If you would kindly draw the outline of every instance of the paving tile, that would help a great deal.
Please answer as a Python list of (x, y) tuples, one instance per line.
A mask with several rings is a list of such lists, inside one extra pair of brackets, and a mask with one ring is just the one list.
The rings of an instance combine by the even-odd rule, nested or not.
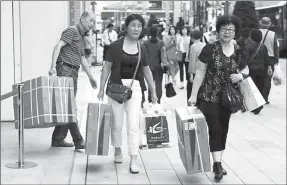
[(11, 181), (11, 184), (24, 184), (22, 183), (27, 184), (41, 184), (42, 179), (44, 175), (44, 173), (40, 174), (35, 174), (15, 173)]
[(1, 184), (11, 184), (14, 173), (12, 172), (3, 172), (1, 169)]
[(85, 182), (86, 174), (87, 156), (86, 157), (85, 153), (81, 153), (77, 152), (75, 158), (74, 162), (73, 169), (71, 177), (71, 184), (84, 184)]
[(88, 162), (88, 168), (87, 179), (87, 183), (98, 184), (103, 184), (101, 183), (108, 184), (116, 184), (118, 183), (115, 165), (113, 161), (110, 157), (96, 156), (89, 156), (91, 157)]
[(198, 174), (188, 175), (185, 173), (177, 173), (178, 176), (180, 180), (183, 185), (194, 184), (213, 184), (207, 176), (206, 174)]
[(172, 167), (166, 155), (162, 149), (151, 149), (147, 150), (141, 150), (140, 153), (141, 156), (146, 169), (149, 170), (172, 170)]
[(228, 164), (223, 161), (222, 164), (223, 168), (227, 171), (227, 176), (226, 174), (220, 182), (215, 181), (214, 176), (214, 172), (207, 172), (207, 174), (209, 178), (213, 183), (220, 184), (244, 184), (244, 182), (235, 174), (237, 173), (233, 171), (229, 168)]
[(148, 177), (150, 181), (150, 184), (181, 184), (181, 183), (178, 177), (174, 171), (172, 170), (147, 170)]
[(280, 171), (269, 169), (271, 170), (266, 171), (268, 170), (264, 171), (264, 174), (274, 181), (274, 183), (279, 184), (286, 184), (286, 170), (280, 170)]
[(262, 182), (269, 184), (274, 184), (274, 182), (269, 178), (249, 160), (233, 148), (232, 146), (228, 145), (225, 151), (223, 159), (224, 161), (228, 166), (236, 175), (240, 180), (246, 184), (252, 183), (256, 183), (257, 184)]
[(275, 169), (277, 170), (275, 171), (282, 171), (284, 170), (282, 166), (274, 160), (268, 156), (261, 152), (259, 152), (253, 151), (255, 152), (250, 152), (246, 153), (242, 152), (242, 156), (243, 155), (256, 166), (262, 171), (269, 170), (270, 168)]
[(65, 177), (61, 177), (60, 175), (58, 176), (45, 176), (42, 181), (41, 184), (64, 184), (68, 185), (69, 183), (69, 179)]
[(275, 149), (279, 147), (272, 142), (268, 140), (248, 140), (251, 144), (257, 148), (269, 148), (274, 149), (275, 147)]
[(139, 172), (138, 174), (134, 174), (130, 173), (129, 169), (130, 157), (126, 155), (123, 155), (123, 159), (124, 159), (122, 164), (115, 164), (116, 166), (118, 180), (118, 184), (150, 184), (149, 181), (148, 177), (140, 155), (138, 157), (137, 164), (139, 168)]

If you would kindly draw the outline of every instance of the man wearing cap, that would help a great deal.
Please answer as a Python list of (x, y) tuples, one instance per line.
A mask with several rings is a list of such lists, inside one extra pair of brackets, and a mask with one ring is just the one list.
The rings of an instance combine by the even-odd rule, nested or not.
[(267, 48), (268, 52), (268, 72), (267, 70), (268, 75), (266, 75), (264, 82), (264, 88), (262, 94), (268, 105), (269, 103), (268, 98), (271, 88), (271, 82), (272, 76), (274, 69), (274, 65), (279, 63), (279, 43), (276, 35), (274, 31), (269, 30), (271, 25), (271, 21), (269, 17), (263, 17), (260, 21), (260, 25), (261, 27), (260, 32), (261, 30), (263, 41), (266, 34), (266, 38), (264, 44)]

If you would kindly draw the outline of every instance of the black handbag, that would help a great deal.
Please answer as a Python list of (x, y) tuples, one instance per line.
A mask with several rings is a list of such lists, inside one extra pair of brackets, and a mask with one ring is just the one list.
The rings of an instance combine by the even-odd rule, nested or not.
[(169, 98), (176, 96), (177, 94), (173, 86), (173, 83), (169, 81), (169, 79), (170, 75), (166, 75), (169, 77), (167, 77), (168, 79), (168, 83), (165, 84), (166, 93), (166, 97), (170, 97)]
[(120, 103), (123, 103), (127, 101), (131, 98), (132, 94), (132, 90), (131, 88), (135, 78), (136, 74), (138, 70), (139, 65), (141, 56), (141, 50), (139, 42), (138, 43), (138, 50), (139, 52), (138, 57), (138, 61), (135, 72), (134, 73), (132, 81), (130, 85), (131, 86), (126, 86), (109, 82), (107, 85), (107, 89), (106, 92), (107, 96), (108, 96), (114, 100)]
[(222, 106), (230, 109), (231, 113), (235, 113), (241, 109), (243, 105), (243, 97), (239, 90), (235, 88), (229, 83), (227, 82), (229, 81), (227, 69), (225, 61), (221, 61), (223, 62), (224, 75), (225, 81), (222, 87), (222, 94), (221, 100)]

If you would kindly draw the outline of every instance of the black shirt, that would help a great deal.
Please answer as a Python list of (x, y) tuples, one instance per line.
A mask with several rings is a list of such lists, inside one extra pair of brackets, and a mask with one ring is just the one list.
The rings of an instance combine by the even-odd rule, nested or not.
[(227, 76), (230, 76), (230, 74), (237, 73), (237, 70), (242, 70), (247, 64), (245, 60), (241, 60), (241, 55), (240, 48), (236, 43), (234, 46), (234, 52), (229, 58), (223, 53), (221, 43), (217, 41), (206, 45), (202, 50), (198, 58), (199, 60), (207, 65), (206, 73), (204, 79), (200, 88), (198, 92), (198, 99), (200, 99), (208, 102), (219, 103), (221, 97), (220, 97), (222, 90), (222, 84), (226, 82), (233, 85), (230, 80), (225, 79), (223, 65), (225, 61), (228, 74)]
[[(109, 80), (111, 83), (122, 84), (121, 78), (122, 79), (132, 79), (133, 76), (135, 71), (138, 60), (138, 53), (136, 54), (129, 54), (123, 51), (123, 45), (124, 37), (116, 41), (111, 44), (106, 54), (106, 61), (109, 62), (113, 63), (111, 70), (111, 74)], [(141, 44), (140, 43), (141, 51), (141, 58), (137, 74), (136, 75), (135, 80), (139, 80), (140, 82), (144, 80), (143, 72), (143, 68), (144, 66), (148, 66), (147, 60), (147, 56), (145, 47)], [(143, 83), (139, 83), (142, 85), (140, 86), (143, 86)], [(144, 89), (147, 87), (142, 87)]]

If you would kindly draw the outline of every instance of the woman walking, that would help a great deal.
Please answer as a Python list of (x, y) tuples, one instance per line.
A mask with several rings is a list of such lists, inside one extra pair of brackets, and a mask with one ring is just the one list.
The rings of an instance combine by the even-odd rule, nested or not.
[(115, 149), (114, 160), (117, 163), (122, 163), (123, 160), (121, 148), (122, 144), (122, 132), (124, 116), (126, 112), (126, 124), (128, 148), (128, 154), (131, 156), (129, 169), (131, 173), (138, 173), (139, 171), (137, 164), (138, 147), (139, 121), (141, 106), (141, 100), (142, 96), (140, 82), (145, 78), (151, 91), (152, 101), (156, 104), (157, 98), (153, 83), (153, 77), (147, 62), (147, 58), (145, 48), (142, 44), (139, 44), (139, 37), (145, 24), (143, 17), (137, 14), (131, 14), (126, 18), (125, 25), (127, 34), (123, 37), (111, 44), (106, 55), (106, 60), (101, 77), (100, 90), (98, 96), (99, 99), (103, 99), (105, 84), (109, 77), (109, 83), (127, 86), (130, 86), (132, 79), (137, 67), (139, 57), (140, 57), (140, 61), (137, 73), (131, 89), (132, 89), (132, 95), (130, 99), (124, 103), (120, 103), (109, 97), (108, 96), (108, 101), (111, 105), (113, 110), (113, 119), (114, 119), (111, 132), (111, 141), (112, 145)]
[(179, 45), (177, 41), (176, 34), (176, 30), (174, 26), (171, 26), (169, 29), (168, 34), (163, 39), (164, 45), (166, 49), (169, 65), (169, 73), (171, 76), (173, 80), (173, 83), (176, 84), (176, 80), (175, 77), (178, 72), (179, 68), (179, 66), (178, 61), (174, 61), (169, 59), (170, 57), (169, 53), (170, 54), (174, 54), (176, 50), (177, 51), (178, 51)]
[[(189, 56), (188, 58), (190, 42), (190, 37), (188, 32), (188, 28), (187, 27), (183, 27), (181, 30), (181, 38), (179, 42), (180, 42), (180, 50), (182, 53), (182, 59), (183, 60), (179, 61), (180, 79), (181, 85), (180, 89), (184, 89), (184, 76), (187, 81), (189, 80), (188, 77), (188, 64)], [(185, 67), (185, 71), (184, 73), (184, 69)], [(185, 72), (185, 76), (184, 74)]]
[[(240, 22), (238, 18), (234, 16), (225, 15), (218, 18), (216, 25), (216, 31), (218, 32), (219, 40), (210, 44), (207, 44), (202, 50), (198, 58), (199, 59), (196, 73), (192, 89), (192, 94), (189, 100), (189, 103), (197, 105), (204, 115), (209, 129), (209, 141), (210, 149), (214, 163), (213, 164), (213, 170), (215, 173), (215, 179), (220, 181), (227, 172), (222, 167), (221, 161), (223, 152), (225, 149), (231, 111), (230, 109), (222, 105), (222, 99), (223, 85), (228, 84), (236, 89), (236, 84), (243, 79), (243, 73), (245, 76), (249, 72), (246, 61), (240, 59), (241, 57), (239, 46), (231, 42), (234, 37), (239, 33), (240, 27)], [(227, 66), (224, 71), (223, 65)], [(228, 74), (223, 73), (226, 71)], [(224, 76), (228, 76), (228, 79)]]

